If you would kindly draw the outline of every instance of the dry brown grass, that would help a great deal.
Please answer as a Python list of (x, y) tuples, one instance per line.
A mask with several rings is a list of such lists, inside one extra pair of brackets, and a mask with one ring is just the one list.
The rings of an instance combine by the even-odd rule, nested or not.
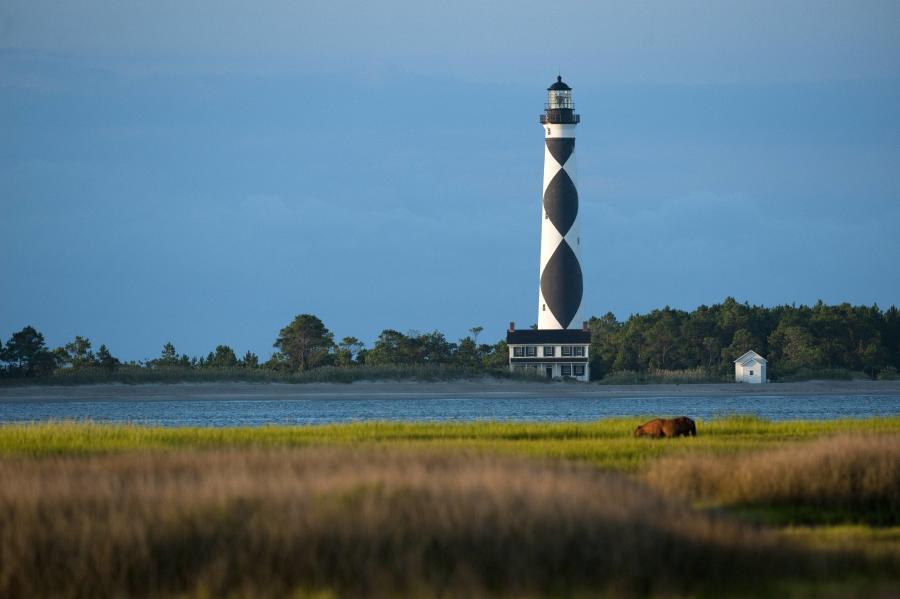
[(0, 597), (64, 596), (69, 597), (154, 596), (181, 594), (279, 596), (298, 589), (331, 590), (345, 596), (400, 595), (555, 595), (607, 593), (630, 595), (712, 592), (725, 584), (731, 592), (785, 576), (817, 577), (831, 567), (827, 559), (790, 546), (777, 537), (722, 517), (701, 513), (660, 496), (626, 477), (577, 464), (435, 452), (419, 455), (396, 449), (246, 449), (31, 458), (7, 457), (0, 462)]
[(651, 484), (663, 492), (692, 500), (727, 505), (758, 506), (789, 506), (793, 509), (832, 510), (890, 524), (900, 523), (900, 434), (863, 435), (853, 434), (824, 438), (813, 442), (731, 456), (675, 456), (660, 459), (649, 466), (645, 477)]

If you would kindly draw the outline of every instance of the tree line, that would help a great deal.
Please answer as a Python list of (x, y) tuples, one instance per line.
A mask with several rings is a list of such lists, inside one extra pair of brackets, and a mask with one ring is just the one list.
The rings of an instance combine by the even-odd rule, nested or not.
[(478, 344), (477, 339), (483, 329), (479, 325), (470, 329), (471, 334), (454, 343), (437, 331), (426, 333), (412, 331), (405, 333), (390, 329), (384, 329), (370, 349), (356, 337), (348, 336), (336, 342), (333, 334), (317, 316), (302, 313), (281, 330), (272, 345), (276, 350), (267, 361), (261, 362), (257, 355), (248, 350), (240, 359), (229, 345), (219, 345), (205, 356), (194, 357), (178, 353), (172, 342), (166, 342), (157, 358), (125, 363), (113, 356), (105, 344), (94, 352), (89, 338), (78, 336), (71, 342), (53, 349), (47, 347), (43, 334), (30, 325), (13, 334), (5, 344), (0, 344), (0, 377), (19, 378), (50, 376), (60, 371), (99, 371), (114, 372), (121, 368), (155, 370), (165, 369), (204, 370), (266, 370), (276, 372), (303, 372), (327, 366), (351, 368), (359, 366), (412, 365), (457, 366), (473, 372), (501, 369), (506, 366), (508, 353), (505, 340), (494, 344)]
[(831, 370), (864, 373), (870, 377), (894, 378), (900, 368), (900, 313), (895, 306), (883, 311), (877, 306), (827, 305), (820, 301), (812, 306), (781, 305), (769, 308), (741, 303), (730, 297), (719, 304), (708, 306), (702, 305), (690, 312), (665, 307), (646, 314), (634, 314), (622, 323), (611, 313), (590, 319), (592, 338), (591, 355), (592, 377), (601, 378), (613, 372), (699, 369), (724, 378), (734, 373), (733, 360), (751, 349), (768, 359), (768, 376), (772, 378)]
[[(726, 379), (733, 373), (733, 360), (751, 348), (768, 359), (770, 378), (819, 373), (828, 369), (863, 373), (872, 378), (895, 378), (900, 368), (900, 313), (894, 305), (885, 311), (876, 306), (826, 305), (820, 301), (813, 306), (752, 306), (729, 297), (720, 304), (701, 306), (690, 312), (666, 307), (620, 321), (611, 313), (590, 319), (591, 341), (590, 359), (592, 379), (601, 379), (617, 373), (700, 370), (713, 379)], [(0, 377), (45, 377), (61, 371), (115, 371), (119, 369), (264, 370), (279, 372), (304, 372), (323, 367), (355, 368), (361, 366), (409, 365), (436, 365), (461, 367), (467, 372), (501, 371), (507, 367), (508, 349), (504, 339), (492, 344), (477, 342), (483, 327), (473, 327), (467, 336), (453, 343), (437, 330), (429, 333), (383, 330), (370, 348), (352, 335), (338, 340), (317, 316), (301, 313), (279, 332), (273, 344), (275, 351), (265, 362), (249, 350), (241, 357), (228, 345), (219, 345), (205, 356), (194, 357), (178, 353), (171, 342), (165, 344), (157, 358), (123, 363), (103, 344), (94, 353), (90, 339), (80, 336), (60, 347), (48, 349), (42, 334), (30, 325), (15, 333), (0, 348)]]

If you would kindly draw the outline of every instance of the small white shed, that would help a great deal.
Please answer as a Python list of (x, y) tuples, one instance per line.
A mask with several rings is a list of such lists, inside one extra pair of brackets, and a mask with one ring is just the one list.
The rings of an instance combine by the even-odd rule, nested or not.
[(758, 384), (767, 382), (766, 368), (767, 364), (767, 360), (752, 350), (750, 350), (735, 360), (735, 381), (737, 382)]

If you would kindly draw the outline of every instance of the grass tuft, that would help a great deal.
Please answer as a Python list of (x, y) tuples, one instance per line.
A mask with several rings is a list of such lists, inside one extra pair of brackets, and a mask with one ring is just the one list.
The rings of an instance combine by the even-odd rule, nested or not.
[(769, 521), (807, 523), (856, 521), (892, 525), (900, 524), (900, 434), (842, 435), (817, 440), (811, 443), (731, 456), (672, 456), (653, 463), (646, 472), (646, 479), (659, 490), (694, 501), (737, 507)]

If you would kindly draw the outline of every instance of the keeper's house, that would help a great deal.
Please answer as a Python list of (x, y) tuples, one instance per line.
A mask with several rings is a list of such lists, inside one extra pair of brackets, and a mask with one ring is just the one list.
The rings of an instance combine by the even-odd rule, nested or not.
[(585, 382), (589, 381), (589, 350), (591, 335), (586, 322), (581, 330), (573, 329), (543, 329), (515, 330), (515, 324), (511, 322), (506, 336), (509, 349), (509, 363), (511, 371), (527, 369), (531, 369), (549, 378), (570, 378)]
[(759, 384), (767, 382), (767, 360), (752, 350), (750, 350), (735, 360), (735, 381), (741, 383), (746, 383)]

